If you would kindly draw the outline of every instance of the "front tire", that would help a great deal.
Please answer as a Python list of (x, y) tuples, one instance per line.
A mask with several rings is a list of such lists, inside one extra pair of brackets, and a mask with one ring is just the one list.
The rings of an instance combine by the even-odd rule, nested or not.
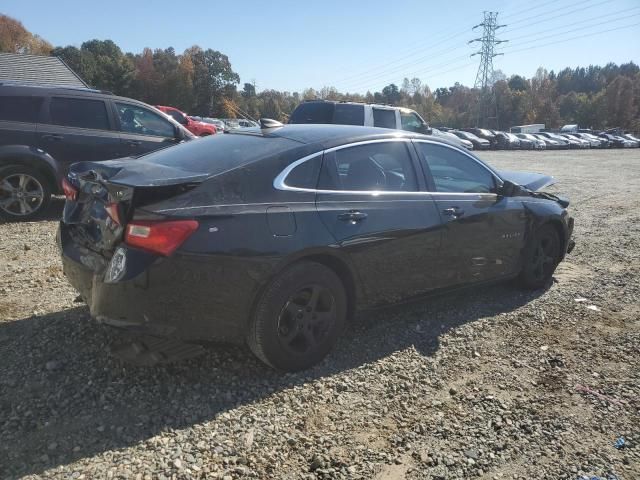
[(47, 179), (38, 171), (28, 166), (16, 165), (11, 165), (0, 168), (0, 218), (10, 221), (25, 221), (34, 219), (43, 213), (49, 205), (51, 197), (51, 187)]
[(320, 362), (334, 346), (345, 325), (347, 313), (347, 296), (342, 282), (334, 272), (323, 265), (308, 261), (301, 261), (288, 268), (276, 277), (266, 289), (257, 304), (247, 336), (247, 343), (254, 354), (263, 362), (279, 370), (292, 372), (306, 369)]
[(544, 225), (535, 232), (525, 250), (524, 255), (524, 263), (520, 278), (522, 286), (527, 289), (533, 290), (542, 288), (549, 284), (561, 257), (561, 244), (560, 237), (556, 229), (551, 225)]

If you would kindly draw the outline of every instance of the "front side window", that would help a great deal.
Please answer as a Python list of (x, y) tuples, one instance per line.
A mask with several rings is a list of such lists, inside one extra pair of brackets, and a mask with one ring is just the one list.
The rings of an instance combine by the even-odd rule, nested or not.
[(467, 155), (445, 146), (419, 142), (417, 145), (423, 157), (422, 161), (427, 163), (425, 170), (431, 173), (435, 186), (436, 192), (449, 193), (495, 193), (495, 178), (489, 170)]
[(137, 134), (167, 137), (175, 137), (175, 132), (174, 125), (166, 119), (148, 109), (134, 105), (116, 102), (116, 106), (120, 121), (122, 131)]
[(395, 110), (391, 109), (387, 109), (373, 108), (374, 127), (377, 127), (395, 129), (396, 125)]
[(0, 96), (0, 120), (21, 122), (36, 123), (43, 99), (42, 97), (28, 96)]
[(344, 148), (324, 154), (318, 189), (323, 190), (350, 191), (418, 191), (417, 182), (411, 159), (405, 142), (381, 142)]
[(53, 97), (50, 101), (50, 114), (51, 122), (56, 125), (91, 129), (110, 130), (105, 102), (101, 100), (97, 100), (61, 97)]
[(404, 112), (400, 111), (402, 129), (408, 131), (423, 133), (423, 124), (422, 120), (418, 116), (418, 115), (412, 112)]

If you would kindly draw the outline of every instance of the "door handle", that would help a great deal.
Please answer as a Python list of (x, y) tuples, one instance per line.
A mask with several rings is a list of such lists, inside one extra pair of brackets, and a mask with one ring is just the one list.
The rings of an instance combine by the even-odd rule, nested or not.
[(141, 141), (133, 140), (129, 140), (125, 143), (130, 146), (139, 146), (141, 145)]
[(450, 207), (443, 210), (443, 213), (447, 216), (454, 217), (460, 217), (464, 215), (464, 211), (460, 207), (454, 206), (455, 207)]
[(45, 140), (54, 141), (59, 141), (63, 139), (64, 138), (62, 135), (54, 134), (46, 134), (41, 137)]
[(338, 219), (342, 221), (348, 221), (354, 223), (361, 221), (367, 218), (368, 214), (363, 212), (357, 211), (351, 211), (343, 213), (338, 215)]

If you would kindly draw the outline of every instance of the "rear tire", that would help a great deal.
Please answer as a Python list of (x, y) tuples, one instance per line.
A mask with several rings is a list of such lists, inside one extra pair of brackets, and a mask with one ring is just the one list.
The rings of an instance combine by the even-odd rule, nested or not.
[(524, 252), (524, 263), (520, 278), (521, 285), (525, 288), (534, 290), (545, 287), (550, 281), (560, 260), (561, 254), (561, 244), (560, 237), (556, 229), (551, 225), (542, 225), (533, 235)]
[(37, 170), (27, 166), (17, 165), (11, 165), (0, 168), (0, 218), (9, 221), (26, 221), (35, 219), (47, 209), (51, 199), (51, 187), (47, 178)]
[(323, 265), (308, 261), (301, 261), (288, 268), (277, 276), (267, 287), (257, 304), (247, 336), (247, 342), (251, 350), (261, 361), (279, 370), (292, 372), (306, 369), (320, 362), (334, 346), (345, 325), (347, 313), (347, 296), (342, 282), (334, 272)]

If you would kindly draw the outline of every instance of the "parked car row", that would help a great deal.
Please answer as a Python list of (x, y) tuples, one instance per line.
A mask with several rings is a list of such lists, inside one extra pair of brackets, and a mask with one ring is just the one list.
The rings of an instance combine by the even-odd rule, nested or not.
[[(635, 148), (640, 147), (640, 139), (630, 134), (617, 135), (605, 132), (590, 133), (586, 132), (558, 133), (553, 132), (521, 133), (514, 133), (478, 128), (473, 128), (456, 130), (442, 127), (436, 131), (453, 135), (466, 142), (465, 147), (482, 150), (492, 149), (501, 150), (525, 149), (529, 150), (562, 149), (611, 148)], [(472, 146), (468, 145), (469, 141)]]

